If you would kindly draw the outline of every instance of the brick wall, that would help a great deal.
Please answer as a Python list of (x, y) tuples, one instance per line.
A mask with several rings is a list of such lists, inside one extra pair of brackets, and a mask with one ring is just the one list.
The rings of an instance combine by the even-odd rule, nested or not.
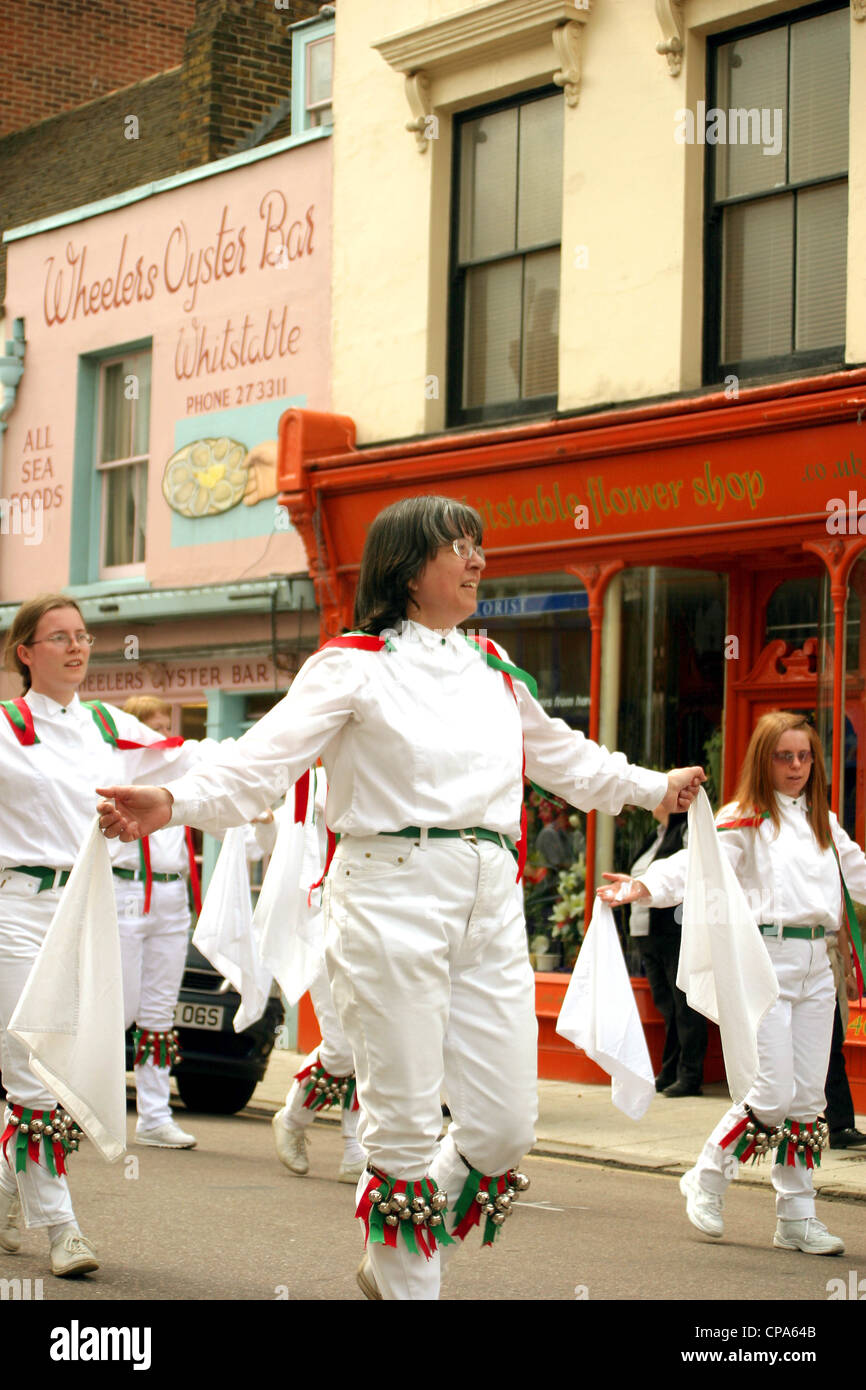
[(0, 67), (3, 101), (0, 110), (0, 137), (181, 64), (186, 34), (195, 20), (196, 0), (146, 0), (142, 3), (120, 3), (116, 0), (9, 0), (3, 7)]
[[(177, 69), (0, 140), (0, 227), (7, 229), (75, 207), (176, 172), (178, 168), (178, 133), (181, 99), (181, 73)], [(6, 244), (0, 250), (0, 311), (5, 300)], [(125, 138), (126, 116), (137, 116), (139, 139)]]
[(201, 6), (186, 39), (182, 107), (181, 168), (191, 168), (229, 153), (276, 106), (291, 95), (291, 38), (289, 24), (317, 15), (320, 0), (294, 0), (290, 10), (276, 10), (272, 0), (211, 0)]
[[(18, 226), (220, 158), (231, 151), (291, 94), (291, 23), (318, 14), (320, 0), (293, 0), (291, 10), (276, 10), (272, 0), (196, 0), (194, 20), (183, 44), (182, 65), (101, 97), (0, 138), (0, 231)], [(117, 0), (54, 0), (43, 7), (48, 14), (92, 9), (135, 14), (136, 5), (118, 5)], [(178, 17), (191, 8), (187, 0), (149, 0), (137, 8), (150, 10), (150, 30), (156, 32), (161, 14), (170, 12)], [(6, 246), (0, 242), (0, 318), (5, 302)], [(288, 118), (283, 118), (260, 143), (266, 143), (288, 134)], [(138, 139), (125, 137), (126, 116), (138, 117)], [(22, 13), (42, 8), (26, 0), (15, 0)], [(126, 35), (137, 32), (131, 19)], [(81, 54), (76, 54), (75, 66), (82, 68)]]

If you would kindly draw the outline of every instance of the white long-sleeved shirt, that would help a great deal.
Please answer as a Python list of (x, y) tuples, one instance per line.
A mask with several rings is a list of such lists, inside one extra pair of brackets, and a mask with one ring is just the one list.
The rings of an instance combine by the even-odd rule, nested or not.
[[(842, 918), (842, 895), (838, 866), (831, 847), (823, 852), (816, 842), (808, 818), (805, 794), (795, 798), (776, 792), (781, 825), (777, 836), (771, 819), (763, 820), (758, 828), (747, 827), (720, 831), (720, 842), (729, 859), (757, 922), (781, 926), (823, 926), (828, 934), (838, 932)], [(685, 891), (687, 849), (666, 859), (654, 861), (639, 877), (652, 895), (652, 906), (665, 907), (681, 902)], [(866, 855), (850, 838), (831, 812), (831, 830), (851, 897), (860, 902), (866, 902)], [(733, 804), (723, 807), (716, 818), (717, 825), (745, 816), (743, 810)]]
[[(38, 743), (24, 748), (19, 742), (4, 713), (0, 712), (0, 866), (10, 868), (20, 865), (70, 869), (96, 812), (96, 786), (137, 782), (152, 783), (155, 779), (183, 772), (201, 760), (201, 746), (190, 742), (173, 750), (116, 750), (102, 738), (90, 711), (84, 708), (76, 694), (65, 707), (47, 696), (30, 691), (24, 697), (32, 713)], [(160, 741), (164, 737), (116, 707), (108, 706), (121, 738), (147, 745)], [(138, 847), (113, 840), (113, 861), (139, 867)]]
[(243, 823), (271, 805), (321, 756), (328, 777), (327, 825), (338, 834), (360, 836), (413, 827), (460, 829), (478, 826), (518, 838), (523, 791), (522, 738), (525, 749), (527, 777), (579, 808), (618, 813), (626, 802), (652, 809), (667, 794), (667, 776), (630, 765), (621, 753), (611, 753), (547, 714), (519, 679), (513, 680), (514, 696), (500, 671), (490, 667), (455, 628), (444, 635), (411, 622), (391, 641), (392, 651), (325, 648), (308, 659), (284, 699), (232, 747), (172, 784), (173, 824), (188, 823), (209, 831)]

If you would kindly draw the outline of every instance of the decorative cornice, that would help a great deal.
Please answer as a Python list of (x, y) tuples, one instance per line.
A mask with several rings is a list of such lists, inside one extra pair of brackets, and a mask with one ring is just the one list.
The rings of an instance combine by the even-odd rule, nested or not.
[(418, 147), (422, 154), (437, 133), (431, 79), (442, 73), (468, 67), (517, 51), (536, 41), (553, 40), (552, 80), (564, 89), (568, 106), (578, 105), (581, 74), (580, 47), (583, 27), (589, 16), (592, 0), (495, 0), (385, 38), (372, 45), (394, 70), (405, 75), (407, 98), (413, 118), (405, 127), (415, 134)]
[(506, 0), (491, 1), (390, 36), (372, 45), (392, 68), (403, 73), (412, 73), (421, 70), (432, 73), (466, 65), (486, 57), (525, 47), (533, 40), (548, 37), (556, 26), (571, 23), (585, 24), (590, 8), (589, 0)]
[(666, 55), (670, 74), (675, 77), (681, 72), (684, 47), (682, 6), (685, 0), (655, 0), (656, 15), (664, 37), (656, 46), (656, 51), (662, 55)]
[(413, 115), (413, 120), (406, 123), (406, 130), (415, 133), (418, 147), (421, 153), (426, 152), (429, 140), (438, 134), (438, 121), (433, 112), (430, 77), (423, 71), (407, 74), (405, 78), (405, 89), (408, 102)]
[(578, 104), (581, 78), (581, 45), (583, 30), (581, 24), (572, 21), (554, 28), (552, 36), (555, 50), (560, 62), (560, 67), (553, 75), (553, 82), (564, 89), (567, 104), (573, 107)]

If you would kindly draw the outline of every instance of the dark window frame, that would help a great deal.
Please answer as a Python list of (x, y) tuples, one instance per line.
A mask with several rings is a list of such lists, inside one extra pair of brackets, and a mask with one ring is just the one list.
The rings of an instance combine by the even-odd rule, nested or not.
[(559, 248), (561, 257), (562, 240), (542, 243), (476, 260), (461, 262), (459, 257), (461, 152), (461, 129), (466, 123), (502, 111), (528, 105), (536, 101), (564, 95), (556, 85), (549, 85), (457, 113), (453, 120), (447, 336), (447, 385), (446, 414), (448, 427), (457, 427), (557, 413), (558, 393), (469, 408), (462, 406), (462, 389), (465, 360), (464, 336), (466, 272), (475, 267), (510, 260), (525, 260), (527, 255)]
[[(726, 207), (794, 195), (792, 266), (792, 344), (796, 333), (797, 245), (797, 193), (802, 189), (850, 182), (850, 163), (843, 180), (838, 174), (787, 183), (781, 188), (720, 199), (715, 196), (716, 160), (717, 146), (708, 145), (704, 168), (704, 291), (703, 380), (705, 385), (721, 384), (730, 374), (745, 379), (800, 374), (819, 368), (828, 371), (845, 367), (845, 342), (828, 347), (804, 350), (768, 357), (723, 361), (721, 357), (722, 332), (723, 212)], [(823, 2), (759, 22), (724, 31), (708, 38), (706, 56), (706, 110), (717, 105), (716, 59), (719, 48), (736, 40), (783, 28), (790, 30), (793, 25), (821, 15), (849, 8), (847, 0), (823, 0)], [(790, 113), (790, 45), (789, 41), (787, 121)]]

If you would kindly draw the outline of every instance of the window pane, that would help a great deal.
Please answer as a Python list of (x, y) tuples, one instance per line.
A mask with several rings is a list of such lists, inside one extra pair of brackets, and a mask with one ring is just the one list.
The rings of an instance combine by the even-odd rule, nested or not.
[(844, 344), (845, 338), (845, 320), (847, 237), (847, 182), (802, 191), (798, 194), (797, 221), (796, 349), (811, 349)]
[(780, 197), (725, 209), (723, 227), (722, 361), (729, 362), (787, 354), (791, 351), (793, 211), (793, 196)]
[(518, 219), (517, 245), (521, 248), (561, 239), (563, 105), (561, 96), (554, 96), (547, 99), (530, 103), (520, 110), (519, 139)]
[[(787, 84), (787, 28), (783, 27), (723, 45), (718, 50), (716, 66), (717, 107), (724, 113), (724, 122), (719, 121), (716, 166), (716, 196), (720, 198), (767, 191), (786, 182)], [(710, 136), (715, 123), (708, 117), (707, 132)]]
[(558, 379), (558, 324), (560, 265), (560, 251), (556, 250), (527, 256), (524, 263), (523, 348), (521, 395), (527, 398), (556, 394)]
[(149, 353), (130, 360), (124, 364), (125, 376), (135, 375), (138, 397), (131, 402), (133, 415), (132, 452), (134, 456), (146, 454), (149, 448), (149, 430), (151, 387), (151, 359)]
[(134, 558), (135, 514), (135, 466), (110, 469), (103, 474), (104, 563), (106, 567), (131, 564)]
[(132, 421), (132, 402), (126, 399), (124, 392), (124, 378), (126, 374), (126, 364), (119, 362), (106, 367), (103, 374), (103, 394), (101, 451), (100, 458), (102, 462), (120, 458), (126, 458), (131, 455)]
[(847, 8), (793, 24), (791, 30), (790, 178), (793, 182), (848, 171), (849, 86), (849, 14)]
[(475, 260), (515, 250), (515, 223), (518, 110), (513, 108), (468, 122), (461, 129), (460, 261)]
[(333, 52), (333, 35), (307, 45), (307, 74), (306, 103), (308, 107), (330, 101), (332, 88)]
[(465, 352), (463, 406), (468, 408), (518, 399), (520, 394), (521, 332), (521, 287), (524, 261), (516, 259), (470, 270), (467, 274), (464, 337)]

